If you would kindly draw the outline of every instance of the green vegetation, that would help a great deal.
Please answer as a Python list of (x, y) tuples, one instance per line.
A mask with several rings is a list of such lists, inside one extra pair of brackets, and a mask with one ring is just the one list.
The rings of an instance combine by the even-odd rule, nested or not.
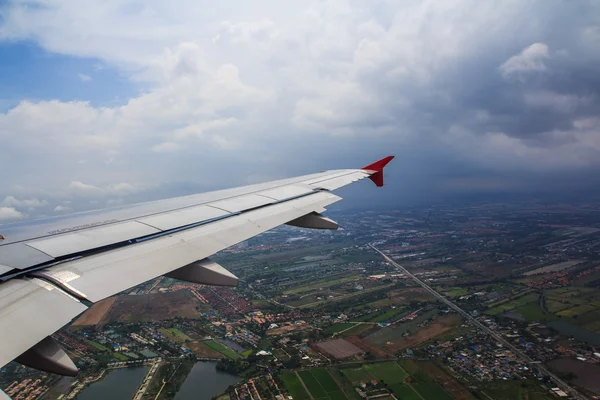
[(389, 362), (370, 364), (365, 365), (364, 368), (369, 374), (379, 381), (383, 380), (386, 384), (391, 385), (398, 383), (403, 382), (408, 375), (395, 361), (389, 361)]
[(315, 398), (323, 398), (328, 397), (324, 389), (318, 381), (312, 374), (310, 371), (299, 371), (298, 374), (311, 394)]
[(539, 306), (539, 302), (532, 302), (516, 309), (515, 311), (521, 315), (528, 321), (542, 321), (547, 319), (552, 318), (552, 316), (544, 314), (543, 310)]
[(526, 304), (539, 301), (539, 295), (536, 293), (529, 293), (529, 294), (510, 300), (506, 302), (502, 302), (501, 304), (497, 303), (499, 305), (490, 305), (490, 308), (487, 312), (488, 314), (495, 315), (500, 313), (518, 308), (526, 305)]
[(172, 333), (174, 335), (181, 338), (186, 341), (190, 341), (194, 340), (182, 332), (175, 328), (169, 328), (168, 331)]
[(446, 392), (441, 386), (434, 382), (430, 382), (422, 383), (421, 382), (412, 384), (412, 386), (421, 396), (427, 400), (453, 400), (453, 397)]
[(352, 276), (331, 280), (325, 280), (315, 283), (314, 284), (314, 280), (310, 282), (310, 284), (305, 286), (293, 287), (295, 288), (284, 291), (283, 294), (297, 294), (306, 292), (322, 288), (327, 288), (336, 285), (344, 283), (350, 281), (358, 279), (360, 277), (357, 275), (352, 275)]
[(310, 396), (306, 392), (303, 387), (302, 383), (293, 371), (289, 373), (281, 374), (281, 378), (286, 388), (294, 399), (295, 400), (309, 400)]
[(222, 344), (215, 341), (211, 339), (212, 340), (207, 340), (203, 341), (203, 343), (231, 359), (236, 360), (241, 358), (241, 356), (232, 350)]
[(104, 351), (111, 351), (110, 349), (102, 345), (101, 344), (94, 341), (87, 341), (88, 344), (93, 347), (99, 350)]
[(255, 352), (253, 351), (255, 350), (249, 349), (248, 350), (244, 350), (246, 351), (239, 353), (245, 358), (246, 358)]
[(395, 285), (393, 283), (389, 284), (383, 285), (350, 293), (331, 299), (323, 300), (302, 305), (297, 308), (317, 307), (331, 302), (336, 302), (342, 300), (347, 300), (351, 298), (368, 294), (374, 292), (390, 288)]
[(128, 361), (129, 359), (130, 358), (125, 355), (117, 352), (113, 352), (113, 357), (120, 361)]
[(454, 287), (443, 290), (444, 294), (449, 297), (458, 297), (467, 295), (471, 292), (466, 288), (462, 287)]
[(374, 325), (364, 324), (353, 324), (356, 325), (352, 328), (342, 333), (339, 337), (345, 337), (358, 334), (363, 331), (368, 329), (372, 327)]
[(310, 371), (320, 384), (327, 393), (339, 391), (339, 387), (328, 372), (323, 368), (317, 368)]
[(485, 398), (492, 398), (495, 400), (541, 400), (554, 399), (555, 397), (550, 394), (549, 390), (540, 385), (538, 381), (534, 380), (509, 380), (505, 381), (501, 380), (486, 382), (480, 391), (486, 394)]
[(398, 398), (404, 400), (421, 400), (421, 397), (408, 385), (404, 383), (399, 383), (394, 385), (391, 385), (391, 389)]
[(369, 376), (367, 372), (361, 367), (359, 368), (346, 368), (341, 370), (344, 375), (354, 384), (359, 384), (357, 383), (367, 381), (371, 380), (371, 376)]
[(327, 334), (331, 334), (340, 332), (350, 328), (354, 326), (354, 324), (348, 323), (338, 323), (329, 326), (323, 331)]

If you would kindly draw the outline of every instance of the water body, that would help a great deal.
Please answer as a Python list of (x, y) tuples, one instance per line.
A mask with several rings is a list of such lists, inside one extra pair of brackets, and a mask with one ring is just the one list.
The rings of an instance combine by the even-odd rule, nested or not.
[(544, 324), (554, 329), (563, 335), (572, 336), (579, 340), (584, 341), (591, 345), (595, 346), (600, 345), (600, 334), (587, 330), (576, 325), (564, 319), (557, 319)]
[(194, 366), (180, 389), (176, 395), (174, 400), (209, 400), (213, 397), (225, 391), (231, 385), (235, 384), (241, 380), (239, 376), (216, 370), (216, 362), (197, 362)]
[(150, 366), (139, 366), (141, 367), (115, 369), (107, 373), (102, 380), (92, 383), (79, 394), (77, 400), (94, 400), (117, 399), (131, 399), (135, 394), (139, 386), (149, 371)]
[(571, 373), (575, 376), (573, 380), (575, 384), (596, 393), (600, 393), (600, 369), (597, 365), (570, 358), (560, 358), (548, 362), (548, 365), (555, 371), (566, 373)]

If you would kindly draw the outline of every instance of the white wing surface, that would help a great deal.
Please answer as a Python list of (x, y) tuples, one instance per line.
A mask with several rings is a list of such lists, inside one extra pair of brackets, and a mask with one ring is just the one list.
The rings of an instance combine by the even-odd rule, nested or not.
[(368, 177), (380, 187), (383, 183), (383, 168), (393, 157), (389, 156), (362, 169), (336, 170), (250, 186), (48, 219), (0, 225), (0, 366), (15, 360), (43, 370), (64, 374), (74, 374), (78, 371), (63, 351), (48, 337), (87, 309), (89, 305), (146, 281), (164, 275), (197, 283), (230, 285), (236, 284), (238, 278), (207, 258), (213, 254), (282, 224), (321, 229), (336, 229), (338, 224), (321, 215), (327, 206), (342, 199), (330, 191)]

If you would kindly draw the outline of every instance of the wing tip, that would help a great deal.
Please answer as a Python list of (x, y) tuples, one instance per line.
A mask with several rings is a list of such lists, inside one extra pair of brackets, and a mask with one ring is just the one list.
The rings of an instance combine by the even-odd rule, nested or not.
[(383, 169), (395, 156), (390, 155), (379, 160), (360, 169), (367, 171), (370, 175), (369, 177), (376, 185), (376, 186), (380, 187), (384, 185), (383, 174)]

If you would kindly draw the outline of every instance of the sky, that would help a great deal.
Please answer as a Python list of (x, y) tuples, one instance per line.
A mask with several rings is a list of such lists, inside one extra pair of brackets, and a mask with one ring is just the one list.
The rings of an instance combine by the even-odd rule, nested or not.
[(593, 0), (477, 0), (319, 1), (171, 0), (0, 0), (0, 223), (56, 215), (254, 183), (332, 169), (361, 167), (390, 154), (397, 156), (386, 170), (386, 187), (379, 189), (363, 182), (341, 192), (348, 204), (391, 205), (441, 203), (469, 197), (503, 198), (512, 195), (548, 197), (559, 195), (585, 196), (597, 193), (600, 173), (600, 3)]

